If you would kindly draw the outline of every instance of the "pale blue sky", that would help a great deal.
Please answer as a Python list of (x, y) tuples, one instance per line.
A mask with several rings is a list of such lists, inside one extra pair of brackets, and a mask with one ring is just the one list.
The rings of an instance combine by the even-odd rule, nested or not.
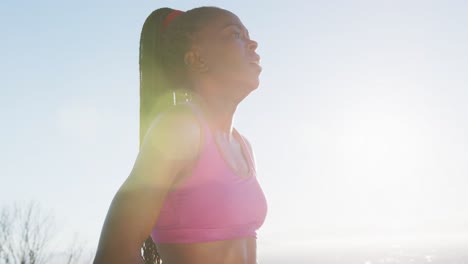
[(83, 1), (73, 3), (58, 1), (9, 1), (0, 3), (0, 83), (1, 87), (0, 174), (0, 203), (34, 199), (53, 211), (65, 234), (79, 232), (91, 248), (95, 246), (108, 207), (114, 193), (130, 172), (138, 150), (138, 45), (141, 26), (149, 13), (159, 7), (168, 6), (184, 10), (203, 5), (215, 5), (232, 11), (239, 16), (259, 44), (258, 52), (262, 57), (263, 72), (259, 89), (240, 105), (235, 121), (239, 130), (249, 138), (255, 150), (258, 164), (258, 176), (269, 201), (268, 217), (259, 234), (262, 255), (283, 248), (286, 241), (314, 245), (328, 238), (395, 235), (406, 236), (468, 234), (468, 139), (468, 48), (468, 4), (464, 1), (282, 1)]

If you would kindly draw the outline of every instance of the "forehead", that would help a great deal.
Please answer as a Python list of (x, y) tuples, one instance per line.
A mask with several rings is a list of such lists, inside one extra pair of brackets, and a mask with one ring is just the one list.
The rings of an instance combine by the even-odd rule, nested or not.
[(225, 14), (219, 14), (221, 15), (216, 18), (215, 18), (212, 24), (215, 29), (220, 30), (224, 29), (225, 27), (233, 25), (237, 25), (243, 27), (245, 27), (244, 26), (239, 18), (234, 14), (228, 11), (227, 11), (223, 13)]
[(222, 10), (205, 25), (203, 27), (200, 31), (199, 34), (200, 32), (201, 37), (207, 38), (214, 37), (227, 27), (235, 25), (241, 27), (242, 29), (246, 28), (244, 26), (238, 17), (234, 14), (228, 11), (224, 10)]

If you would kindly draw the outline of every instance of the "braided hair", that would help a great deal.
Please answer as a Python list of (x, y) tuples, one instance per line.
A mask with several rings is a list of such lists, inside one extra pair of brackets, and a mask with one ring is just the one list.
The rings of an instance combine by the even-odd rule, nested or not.
[[(171, 101), (172, 91), (181, 88), (190, 88), (184, 57), (192, 43), (195, 33), (199, 31), (216, 17), (227, 10), (215, 7), (200, 7), (185, 12), (178, 16), (166, 27), (164, 24), (167, 16), (175, 10), (168, 8), (161, 8), (152, 12), (145, 21), (141, 32), (139, 54), (140, 86), (140, 147), (146, 133), (151, 123), (154, 119)], [(141, 251), (142, 256), (146, 264), (161, 264), (162, 262), (155, 244), (149, 236), (142, 246)]]

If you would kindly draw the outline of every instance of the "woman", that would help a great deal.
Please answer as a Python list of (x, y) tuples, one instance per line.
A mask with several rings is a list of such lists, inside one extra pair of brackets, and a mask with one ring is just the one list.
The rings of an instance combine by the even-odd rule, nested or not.
[[(141, 263), (190, 264), (256, 264), (256, 230), (263, 224), (267, 211), (266, 200), (256, 178), (253, 155), (250, 145), (233, 127), (232, 122), (237, 105), (259, 85), (260, 59), (256, 53), (257, 43), (249, 38), (248, 32), (237, 16), (230, 12), (216, 7), (201, 7), (185, 12), (164, 8), (154, 11), (146, 20), (142, 30), (140, 46), (140, 151), (130, 175), (118, 191), (113, 200), (103, 227), (94, 263)], [(171, 92), (177, 88), (184, 88), (183, 92)], [(140, 248), (145, 241), (142, 260)]]

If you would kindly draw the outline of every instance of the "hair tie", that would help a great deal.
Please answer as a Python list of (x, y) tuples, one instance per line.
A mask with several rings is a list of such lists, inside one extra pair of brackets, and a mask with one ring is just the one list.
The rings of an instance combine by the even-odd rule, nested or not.
[(162, 27), (162, 31), (165, 31), (168, 26), (175, 18), (184, 13), (183, 11), (178, 10), (174, 10), (166, 16), (163, 22)]

